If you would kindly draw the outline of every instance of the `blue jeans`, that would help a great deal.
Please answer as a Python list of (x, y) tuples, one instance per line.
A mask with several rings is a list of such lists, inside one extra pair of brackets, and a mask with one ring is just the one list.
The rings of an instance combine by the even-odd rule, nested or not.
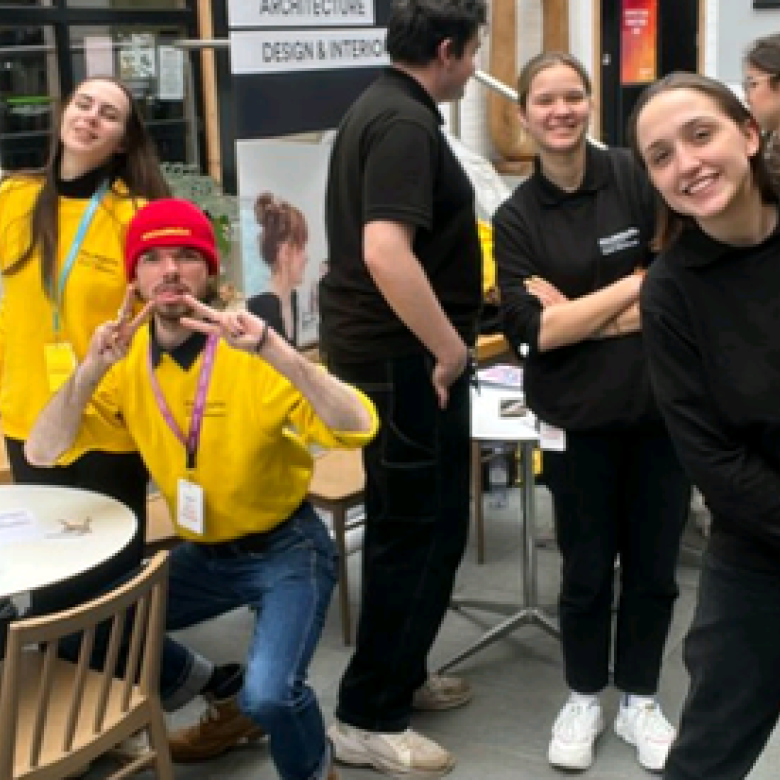
[[(319, 706), (313, 690), (306, 684), (307, 670), (321, 632), (337, 573), (337, 552), (326, 528), (311, 506), (304, 502), (288, 520), (263, 536), (261, 548), (248, 553), (239, 543), (210, 545), (186, 542), (172, 552), (169, 584), (167, 630), (179, 630), (243, 606), (252, 607), (258, 615), (247, 659), (244, 686), (239, 696), (240, 710), (263, 727), (270, 740), (270, 752), (282, 780), (304, 780), (327, 777), (330, 763), (330, 751)], [(193, 679), (198, 677), (198, 656), (168, 637), (164, 646), (161, 675), (161, 695), (168, 710), (173, 702), (181, 704), (194, 693)]]

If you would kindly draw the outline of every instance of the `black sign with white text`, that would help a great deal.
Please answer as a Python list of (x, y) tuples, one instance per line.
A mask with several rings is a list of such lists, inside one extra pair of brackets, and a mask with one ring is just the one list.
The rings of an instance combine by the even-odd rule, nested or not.
[(231, 67), (234, 81), (237, 139), (256, 139), (335, 128), (354, 99), (376, 78), (378, 69), (389, 63), (384, 47), (385, 28), (390, 12), (391, 0), (228, 0), (231, 47)]

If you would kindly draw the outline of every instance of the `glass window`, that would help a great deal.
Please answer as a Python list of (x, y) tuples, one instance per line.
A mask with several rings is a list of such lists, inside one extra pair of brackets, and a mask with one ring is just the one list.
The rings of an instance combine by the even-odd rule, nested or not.
[(197, 124), (188, 53), (173, 46), (174, 41), (186, 37), (186, 31), (176, 26), (142, 27), (123, 24), (105, 26), (74, 26), (70, 29), (74, 82), (78, 83), (88, 76), (111, 75), (123, 81), (135, 96), (145, 122), (157, 144), (161, 161), (197, 163)]
[(57, 69), (53, 32), (51, 27), (0, 27), (0, 168), (7, 170), (42, 166), (47, 156), (49, 135), (52, 125), (53, 105), (59, 94), (59, 75)]

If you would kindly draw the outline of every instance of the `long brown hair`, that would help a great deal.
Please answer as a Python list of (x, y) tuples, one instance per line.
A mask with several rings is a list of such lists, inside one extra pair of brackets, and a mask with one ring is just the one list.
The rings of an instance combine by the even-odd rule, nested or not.
[[(628, 123), (628, 136), (631, 149), (639, 164), (647, 168), (638, 144), (637, 129), (639, 117), (646, 106), (658, 95), (674, 90), (685, 89), (696, 91), (712, 100), (721, 112), (741, 128), (755, 121), (748, 109), (727, 86), (713, 79), (695, 73), (675, 72), (654, 83), (641, 94), (633, 110)], [(694, 224), (694, 220), (673, 210), (662, 198), (657, 197), (658, 209), (655, 234), (650, 246), (656, 251), (662, 251), (669, 247), (687, 226)], [(779, 183), (772, 174), (766, 160), (761, 138), (759, 150), (750, 159), (750, 166), (754, 183), (763, 201), (769, 203), (778, 200)]]
[(121, 89), (127, 98), (129, 108), (121, 150), (114, 153), (107, 165), (107, 175), (113, 183), (120, 179), (127, 188), (127, 193), (122, 195), (112, 183), (112, 191), (116, 196), (151, 200), (170, 196), (170, 191), (161, 172), (155, 145), (144, 125), (138, 106), (128, 88), (112, 76), (90, 77), (81, 82), (59, 107), (52, 134), (49, 156), (46, 164), (40, 171), (28, 171), (18, 175), (43, 179), (43, 185), (32, 208), (30, 242), (19, 257), (3, 270), (3, 275), (13, 274), (29, 262), (36, 249), (40, 249), (42, 285), (47, 294), (51, 294), (56, 265), (58, 238), (58, 195), (56, 181), (63, 148), (61, 134), (64, 111), (84, 84), (95, 81), (109, 82)]
[(254, 208), (257, 222), (262, 227), (261, 248), (263, 259), (273, 270), (276, 266), (279, 250), (282, 244), (289, 243), (298, 248), (303, 248), (308, 240), (308, 231), (305, 217), (299, 209), (285, 201), (277, 198), (272, 193), (264, 192), (257, 197)]

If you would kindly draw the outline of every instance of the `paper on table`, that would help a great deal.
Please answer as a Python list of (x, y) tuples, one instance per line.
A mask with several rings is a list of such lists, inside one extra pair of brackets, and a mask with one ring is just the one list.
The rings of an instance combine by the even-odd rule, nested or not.
[(37, 518), (29, 509), (20, 508), (0, 511), (0, 546), (13, 542), (30, 540), (43, 537), (43, 533)]
[(523, 369), (518, 366), (507, 364), (498, 364), (488, 368), (482, 369), (477, 372), (479, 381), (484, 383), (508, 388), (521, 390), (523, 387)]

